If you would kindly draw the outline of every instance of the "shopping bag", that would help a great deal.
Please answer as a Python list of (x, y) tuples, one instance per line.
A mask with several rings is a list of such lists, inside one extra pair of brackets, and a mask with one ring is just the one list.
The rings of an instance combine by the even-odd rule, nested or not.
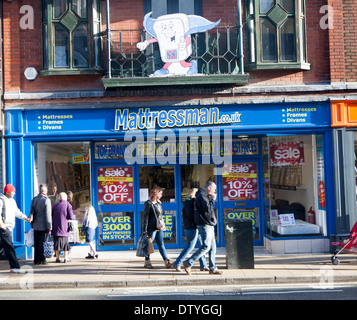
[(147, 249), (148, 256), (149, 255), (154, 253), (154, 248), (153, 243), (150, 237), (149, 239), (147, 239), (148, 244)]
[(145, 242), (147, 243), (146, 235), (145, 234), (141, 234), (139, 237), (138, 244), (137, 242), (137, 247), (136, 256), (140, 257), (144, 257), (145, 256), (144, 247)]
[(136, 256), (140, 257), (144, 257), (146, 256), (154, 253), (154, 249), (153, 244), (150, 238), (148, 239), (146, 236), (146, 234), (142, 234), (141, 236), (140, 234), (139, 240), (137, 244), (137, 249)]
[(25, 243), (26, 247), (33, 247), (34, 245), (34, 230), (32, 228), (27, 232), (25, 234)]
[(46, 240), (43, 244), (44, 248), (44, 254), (45, 258), (49, 258), (53, 257), (54, 253), (54, 245), (53, 238), (49, 235), (46, 236)]

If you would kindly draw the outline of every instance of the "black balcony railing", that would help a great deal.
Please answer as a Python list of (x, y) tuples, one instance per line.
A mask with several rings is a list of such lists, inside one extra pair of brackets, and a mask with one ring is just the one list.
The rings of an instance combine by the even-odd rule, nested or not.
[[(143, 29), (133, 29), (129, 30), (110, 30), (109, 37), (110, 41), (109, 46), (107, 34), (104, 37), (104, 46), (109, 53), (107, 51), (108, 78), (141, 78), (148, 77), (154, 73), (154, 71), (162, 68), (164, 64), (161, 60), (157, 43), (150, 44), (145, 51), (141, 52), (137, 49), (136, 44), (142, 41), (148, 40), (150, 36)], [(240, 43), (238, 26), (230, 26), (228, 27), (217, 27), (206, 32), (191, 35), (192, 49), (192, 54), (187, 61), (193, 60), (197, 60), (198, 70), (198, 74), (209, 75), (222, 75), (227, 74), (234, 75), (243, 74), (243, 57)]]

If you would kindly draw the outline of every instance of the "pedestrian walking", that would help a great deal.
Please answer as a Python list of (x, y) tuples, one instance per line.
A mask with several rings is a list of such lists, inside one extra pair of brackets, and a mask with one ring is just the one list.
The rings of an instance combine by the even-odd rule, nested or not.
[(82, 231), (85, 234), (86, 242), (88, 242), (90, 248), (90, 252), (89, 252), (87, 257), (84, 258), (88, 259), (91, 259), (98, 258), (98, 254), (96, 254), (95, 245), (95, 240), (94, 240), (96, 228), (98, 227), (98, 221), (97, 216), (95, 210), (93, 206), (89, 206), (86, 210), (84, 220), (83, 219)]
[[(186, 247), (182, 251), (173, 264), (174, 268), (181, 273), (181, 266), (186, 257), (191, 253), (197, 242), (199, 247), (202, 245), (201, 236), (199, 235), (196, 223), (194, 221), (194, 207), (195, 195), (199, 188), (192, 188), (189, 192), (183, 206), (182, 216), (183, 220), (184, 232), (187, 242)], [(200, 266), (200, 271), (208, 271), (205, 254), (199, 258)]]
[(198, 231), (202, 238), (202, 244), (194, 254), (190, 258), (183, 262), (184, 268), (187, 274), (191, 276), (191, 267), (199, 258), (208, 253), (209, 257), (209, 274), (216, 274), (221, 275), (223, 272), (218, 269), (215, 263), (216, 248), (215, 233), (214, 229), (217, 222), (214, 210), (214, 203), (217, 197), (216, 190), (216, 184), (212, 181), (208, 181), (206, 184), (204, 189), (200, 188), (196, 194), (196, 209), (194, 215), (194, 220), (197, 226)]
[(68, 220), (73, 220), (74, 218), (72, 207), (67, 200), (67, 195), (64, 191), (59, 194), (59, 202), (54, 205), (52, 209), (52, 235), (54, 238), (54, 248), (56, 256), (56, 262), (60, 262), (59, 255), (60, 251), (64, 251), (64, 262), (70, 262), (68, 255), (68, 251), (70, 250), (69, 241), (68, 239), (69, 235)]
[[(159, 251), (164, 261), (166, 268), (171, 268), (172, 264), (167, 256), (166, 250), (164, 244), (164, 236), (163, 231), (164, 227), (163, 220), (163, 211), (160, 199), (161, 199), (163, 193), (163, 189), (157, 186), (152, 188), (150, 194), (150, 198), (145, 202), (144, 206), (143, 229), (143, 233), (149, 238), (151, 238), (152, 242), (156, 241), (157, 246), (158, 244)], [(146, 255), (144, 267), (149, 268), (153, 268), (150, 259), (150, 255)]]
[(46, 239), (46, 235), (51, 231), (52, 227), (52, 207), (51, 202), (47, 195), (48, 189), (47, 184), (41, 184), (39, 188), (39, 194), (33, 198), (31, 205), (30, 217), (31, 219), (31, 226), (34, 231), (34, 263), (38, 265), (41, 264), (48, 264), (44, 255), (44, 243)]
[(15, 199), (14, 201), (15, 190), (14, 186), (10, 184), (7, 184), (4, 189), (4, 194), (0, 194), (0, 237), (1, 245), (4, 249), (5, 255), (9, 262), (10, 268), (10, 273), (23, 273), (20, 267), (15, 251), (12, 240), (12, 232), (15, 225), (15, 217), (26, 221), (30, 223), (31, 219), (21, 212), (17, 206)]

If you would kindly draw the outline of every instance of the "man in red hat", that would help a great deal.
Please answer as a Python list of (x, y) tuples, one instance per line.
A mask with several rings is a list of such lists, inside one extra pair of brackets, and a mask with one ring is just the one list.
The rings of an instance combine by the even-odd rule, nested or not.
[(13, 185), (7, 184), (4, 189), (4, 194), (0, 194), (0, 243), (4, 250), (10, 265), (10, 272), (15, 273), (22, 273), (14, 248), (12, 240), (12, 232), (15, 225), (15, 217), (26, 221), (31, 223), (31, 219), (21, 212), (17, 206), (16, 202), (13, 198), (15, 194), (15, 189)]

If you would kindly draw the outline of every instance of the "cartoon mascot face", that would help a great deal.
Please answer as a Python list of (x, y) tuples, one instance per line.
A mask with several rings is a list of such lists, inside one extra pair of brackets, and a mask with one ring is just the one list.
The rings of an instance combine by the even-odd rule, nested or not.
[(145, 30), (154, 38), (137, 44), (138, 49), (142, 51), (146, 49), (149, 43), (158, 42), (160, 50), (160, 54), (162, 61), (166, 63), (162, 69), (155, 71), (154, 76), (165, 75), (176, 75), (197, 74), (197, 61), (193, 60), (189, 62), (184, 61), (192, 54), (191, 34), (205, 31), (214, 28), (220, 21), (213, 23), (202, 17), (194, 15), (188, 15), (180, 13), (161, 16), (156, 19), (151, 19), (151, 12), (144, 16), (144, 20), (143, 23)]

